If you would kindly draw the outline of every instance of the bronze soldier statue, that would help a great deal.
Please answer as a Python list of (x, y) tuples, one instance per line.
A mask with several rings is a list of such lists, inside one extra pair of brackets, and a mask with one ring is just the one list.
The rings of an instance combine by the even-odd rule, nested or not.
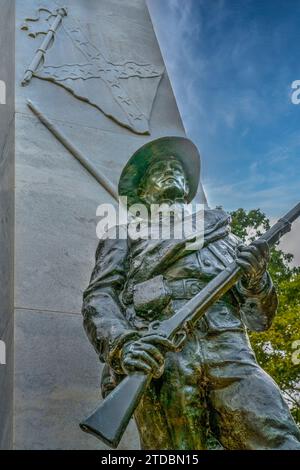
[[(105, 397), (126, 375), (135, 371), (151, 372), (155, 376), (134, 413), (143, 449), (174, 450), (199, 450), (207, 448), (207, 433), (209, 429), (225, 449), (235, 450), (240, 449), (300, 449), (300, 433), (276, 384), (258, 365), (246, 331), (264, 331), (271, 326), (277, 307), (277, 296), (267, 269), (269, 254), (268, 244), (260, 240), (248, 247), (241, 244), (239, 239), (230, 232), (230, 217), (223, 210), (205, 208), (204, 215), (204, 243), (201, 249), (191, 250), (179, 239), (160, 240), (120, 238), (114, 239), (108, 237), (100, 241), (96, 255), (96, 263), (89, 286), (84, 293), (83, 313), (85, 329), (100, 359), (105, 365), (102, 378), (102, 393)], [(179, 137), (165, 137), (148, 143), (134, 154), (122, 172), (119, 185), (119, 194), (128, 198), (129, 205), (139, 202), (147, 205), (165, 203), (179, 207), (193, 200), (197, 192), (200, 173), (200, 157), (196, 148), (188, 139)], [(235, 258), (243, 270), (244, 276), (233, 288), (211, 307), (190, 334), (181, 352), (175, 352), (173, 343), (159, 335), (142, 336), (150, 322), (169, 317), (206, 286), (210, 280), (227, 267)]]

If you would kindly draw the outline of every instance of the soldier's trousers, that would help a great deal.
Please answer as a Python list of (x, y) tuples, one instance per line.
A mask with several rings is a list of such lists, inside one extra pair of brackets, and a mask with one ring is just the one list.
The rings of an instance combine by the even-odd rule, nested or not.
[(224, 332), (206, 333), (196, 332), (186, 345), (182, 353), (168, 353), (165, 371), (160, 379), (154, 380), (135, 414), (143, 449), (162, 450), (201, 450), (207, 448), (207, 430), (210, 429), (225, 449), (236, 450), (300, 449), (300, 434), (277, 385), (258, 365), (245, 331), (226, 331)]

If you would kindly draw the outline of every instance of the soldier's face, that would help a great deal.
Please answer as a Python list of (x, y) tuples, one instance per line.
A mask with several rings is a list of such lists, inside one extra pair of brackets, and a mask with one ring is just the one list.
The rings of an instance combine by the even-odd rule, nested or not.
[(181, 201), (185, 202), (188, 191), (188, 185), (183, 167), (180, 162), (170, 155), (170, 158), (153, 163), (148, 169), (142, 181), (140, 195), (147, 203), (158, 204), (168, 201), (174, 202), (177, 201)]

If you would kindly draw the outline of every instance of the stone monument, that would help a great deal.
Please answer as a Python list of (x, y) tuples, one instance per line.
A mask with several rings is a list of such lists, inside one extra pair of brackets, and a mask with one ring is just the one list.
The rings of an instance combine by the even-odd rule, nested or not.
[(14, 230), (13, 226), (14, 220), (14, 195), (13, 190), (14, 180), (14, 50), (15, 17), (14, 12), (14, 2), (5, 0), (1, 2), (0, 27), (0, 52), (1, 56), (0, 65), (0, 398), (0, 449), (8, 449), (12, 448), (13, 430), (13, 338), (14, 334), (13, 327), (13, 248)]
[[(83, 290), (88, 284), (98, 241), (96, 235), (96, 210), (99, 204), (114, 201), (97, 176), (102, 174), (116, 187), (121, 171), (131, 155), (146, 142), (165, 135), (185, 136), (184, 130), (146, 5), (144, 0), (66, 0), (62, 3), (54, 0), (16, 0), (16, 233), (15, 312), (15, 449), (92, 449), (105, 447), (80, 431), (78, 424), (100, 397), (101, 364), (94, 360), (94, 351), (87, 341), (82, 326), (81, 306)], [(140, 442), (133, 422), (120, 445), (120, 449), (138, 449)], [(53, 128), (46, 128), (28, 106), (28, 99)], [(80, 156), (90, 163), (83, 166)]]

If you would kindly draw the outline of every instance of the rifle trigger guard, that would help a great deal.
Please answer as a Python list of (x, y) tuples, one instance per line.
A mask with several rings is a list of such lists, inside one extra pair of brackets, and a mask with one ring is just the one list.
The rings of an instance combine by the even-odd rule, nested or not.
[(177, 352), (181, 351), (184, 345), (187, 338), (187, 333), (185, 329), (180, 329), (182, 330), (177, 331), (173, 337), (172, 339), (172, 343), (174, 344), (176, 352)]

